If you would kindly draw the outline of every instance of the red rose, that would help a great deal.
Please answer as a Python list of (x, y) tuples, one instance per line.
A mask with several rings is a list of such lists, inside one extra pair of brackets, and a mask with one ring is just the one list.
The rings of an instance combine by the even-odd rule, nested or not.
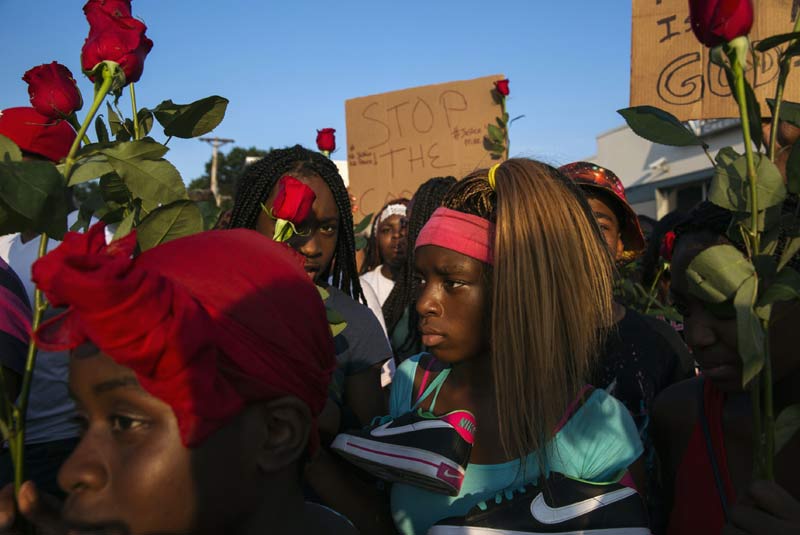
[(310, 212), (316, 196), (311, 188), (293, 177), (287, 175), (281, 178), (278, 185), (279, 189), (272, 208), (272, 215), (276, 218), (290, 221), (295, 225), (299, 224), (307, 218)]
[(324, 128), (321, 130), (317, 130), (318, 134), (317, 135), (316, 142), (319, 150), (329, 152), (329, 153), (334, 151), (336, 147), (335, 140), (335, 129), (331, 128)]
[(747, 35), (753, 25), (754, 11), (752, 0), (689, 0), (690, 15), (692, 28), (697, 38), (701, 43), (710, 48), (730, 41), (738, 37)]
[(81, 109), (83, 104), (82, 97), (72, 74), (68, 68), (54, 61), (50, 64), (45, 64), (32, 68), (24, 74), (23, 79), (28, 85), (28, 90), (32, 106), (41, 114), (54, 119), (59, 119), (67, 117), (76, 111)]
[(95, 14), (102, 13), (118, 18), (128, 18), (132, 17), (130, 0), (89, 0), (83, 9), (91, 27), (99, 24), (103, 24), (101, 16)]
[(509, 87), (509, 82), (508, 78), (503, 80), (497, 81), (494, 82), (495, 87), (500, 94), (504, 96), (508, 96), (510, 92)]
[[(82, 49), (81, 56), (82, 67), (85, 72), (90, 73), (98, 63), (108, 60), (118, 63), (126, 76), (126, 84), (136, 82), (140, 79), (143, 70), (145, 58), (152, 48), (153, 43), (145, 34), (147, 28), (142, 22), (129, 16), (124, 16), (121, 9), (114, 10), (114, 15), (108, 12), (108, 5), (100, 2), (89, 2), (84, 8), (87, 18), (90, 22), (90, 31)], [(117, 1), (118, 6), (125, 3)], [(120, 16), (115, 15), (119, 11)]]
[(671, 262), (673, 253), (675, 238), (675, 234), (673, 231), (669, 231), (663, 237), (660, 249), (660, 255), (666, 262)]

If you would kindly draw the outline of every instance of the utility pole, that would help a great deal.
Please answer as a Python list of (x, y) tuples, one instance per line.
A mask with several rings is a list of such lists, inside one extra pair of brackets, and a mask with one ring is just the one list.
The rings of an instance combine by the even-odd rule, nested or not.
[(215, 199), (216, 205), (219, 207), (221, 203), (221, 198), (219, 194), (219, 188), (217, 178), (218, 149), (224, 145), (235, 141), (236, 140), (215, 137), (211, 138), (207, 137), (203, 137), (198, 140), (209, 143), (212, 147), (212, 161), (210, 177), (210, 189)]

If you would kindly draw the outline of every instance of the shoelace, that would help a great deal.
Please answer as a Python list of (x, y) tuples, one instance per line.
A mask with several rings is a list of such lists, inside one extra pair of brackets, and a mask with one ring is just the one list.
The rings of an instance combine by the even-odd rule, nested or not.
[[(500, 505), (504, 500), (512, 500), (516, 493), (523, 494), (527, 493), (527, 488), (523, 486), (524, 487), (509, 488), (497, 493), (494, 498), (494, 503)], [(482, 501), (477, 504), (481, 511), (486, 511), (488, 508), (488, 500), (486, 501)]]

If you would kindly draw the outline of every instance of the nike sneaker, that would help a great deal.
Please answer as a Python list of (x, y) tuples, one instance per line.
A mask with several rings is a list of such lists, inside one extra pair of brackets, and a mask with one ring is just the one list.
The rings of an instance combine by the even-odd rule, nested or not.
[(421, 487), (434, 492), (458, 496), (462, 484), (474, 440), (476, 425), (473, 414), (464, 410), (454, 411), (442, 416), (436, 416), (420, 409), (395, 419), (385, 417), (374, 425), (359, 431), (339, 434), (332, 443), (331, 448), (350, 461), (376, 476), (387, 481), (406, 483)]
[(428, 531), (428, 535), (529, 535), (533, 534), (588, 535), (650, 535), (646, 505), (640, 495), (633, 489), (617, 483), (607, 484), (597, 484), (574, 479), (552, 472), (544, 485), (531, 485), (497, 494), (494, 500), (479, 503), (462, 518), (451, 518), (440, 521)]

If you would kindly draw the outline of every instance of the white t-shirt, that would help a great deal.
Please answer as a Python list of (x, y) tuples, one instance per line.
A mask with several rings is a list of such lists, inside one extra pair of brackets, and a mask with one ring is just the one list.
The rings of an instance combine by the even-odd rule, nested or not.
[(394, 281), (384, 276), (381, 272), (382, 265), (380, 265), (373, 270), (366, 273), (360, 277), (362, 287), (366, 281), (375, 292), (378, 298), (380, 304), (382, 307), (395, 285)]

